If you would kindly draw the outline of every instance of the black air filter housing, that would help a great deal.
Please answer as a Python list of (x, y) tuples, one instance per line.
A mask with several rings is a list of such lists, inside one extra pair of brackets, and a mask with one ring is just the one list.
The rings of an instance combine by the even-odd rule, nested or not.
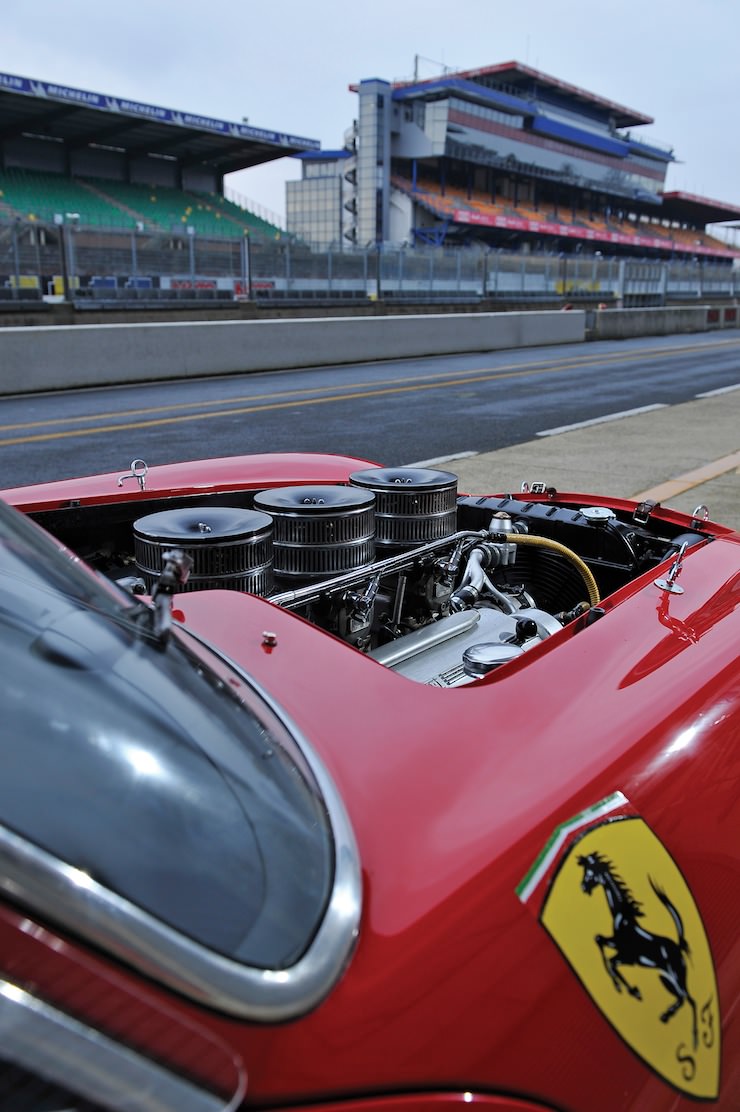
[(254, 505), (272, 517), (274, 525), (274, 575), (293, 581), (323, 579), (372, 565), (375, 554), (375, 496), (370, 492), (339, 486), (296, 486), (267, 490), (255, 496)]
[(402, 551), (450, 536), (457, 529), (457, 476), (451, 473), (423, 468), (406, 467), (400, 468), (369, 469), (353, 473), (350, 477), (350, 484), (374, 491), (376, 501), (376, 546), (387, 555)]
[(221, 506), (201, 507), (161, 511), (134, 521), (135, 561), (150, 591), (163, 569), (163, 553), (174, 548), (181, 549), (193, 559), (193, 565), (184, 591), (220, 588), (245, 591), (264, 596), (271, 591), (273, 584), (272, 551), (273, 523), (268, 515), (254, 510)]

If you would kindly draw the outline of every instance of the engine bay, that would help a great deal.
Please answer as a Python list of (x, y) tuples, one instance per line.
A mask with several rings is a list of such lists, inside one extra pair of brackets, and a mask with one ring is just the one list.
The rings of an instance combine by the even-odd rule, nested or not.
[(603, 615), (602, 600), (686, 548), (709, 539), (695, 519), (688, 530), (643, 505), (625, 510), (602, 504), (573, 506), (545, 488), (500, 496), (460, 496), (455, 474), (421, 467), (367, 469), (350, 474), (347, 484), (276, 486), (264, 490), (134, 499), (97, 506), (71, 504), (68, 508), (34, 512), (30, 516), (91, 566), (135, 595), (154, 596), (174, 552), (184, 570), (178, 591), (225, 589), (256, 594), (304, 619), (389, 668), (417, 682), (445, 688), (466, 684), (513, 660), (577, 620), (585, 626)]

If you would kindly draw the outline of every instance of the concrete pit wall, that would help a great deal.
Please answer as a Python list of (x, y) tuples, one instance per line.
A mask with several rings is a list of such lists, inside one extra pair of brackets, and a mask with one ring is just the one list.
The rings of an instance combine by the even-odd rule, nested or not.
[(722, 328), (738, 328), (740, 314), (737, 305), (691, 307), (490, 313), (296, 319), (16, 327), (0, 328), (0, 396), (92, 386), (114, 385), (221, 374), (241, 373), (500, 350), (681, 333), (697, 333)]
[(583, 342), (585, 334), (585, 312), (546, 312), (428, 315), (396, 317), (96, 325), (16, 328), (0, 329), (0, 395), (235, 373), (475, 352)]
[(634, 338), (649, 335), (664, 335), (701, 332), (726, 327), (738, 327), (737, 307), (699, 305), (686, 307), (589, 310), (586, 315), (586, 339), (591, 340), (610, 340)]

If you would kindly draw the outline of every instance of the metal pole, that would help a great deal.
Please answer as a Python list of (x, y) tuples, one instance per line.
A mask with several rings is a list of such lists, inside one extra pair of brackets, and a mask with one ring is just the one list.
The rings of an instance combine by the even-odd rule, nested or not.
[(16, 221), (12, 228), (12, 242), (14, 265), (14, 271), (15, 279), (13, 289), (13, 300), (19, 299), (20, 280), (20, 264), (18, 238), (18, 226)]
[(68, 281), (71, 299), (74, 300), (74, 292), (73, 288), (75, 284), (79, 285), (77, 278), (76, 247), (74, 237), (76, 223), (69, 224), (65, 221), (64, 231), (66, 239), (66, 243), (68, 264)]
[(191, 289), (195, 291), (195, 257), (194, 234), (194, 230), (192, 227), (188, 227), (189, 257), (189, 261), (191, 280)]
[(59, 234), (60, 258), (62, 274), (62, 295), (65, 302), (69, 300), (69, 285), (68, 274), (67, 251), (64, 223), (64, 216), (61, 214), (55, 214), (54, 221), (58, 228)]
[(618, 269), (617, 286), (616, 295), (617, 293), (616, 303), (618, 308), (625, 308), (626, 286), (627, 273), (626, 266), (626, 260), (623, 258), (619, 260)]
[(251, 238), (248, 232), (245, 232), (241, 245), (242, 249), (242, 264), (244, 289), (246, 289), (248, 299), (251, 301), (253, 294), (252, 277), (251, 254)]
[[(36, 267), (36, 271), (39, 282), (39, 286), (43, 292), (43, 278), (39, 229), (30, 227), (29, 234), (31, 244), (34, 248)], [(47, 288), (47, 293), (49, 292)]]

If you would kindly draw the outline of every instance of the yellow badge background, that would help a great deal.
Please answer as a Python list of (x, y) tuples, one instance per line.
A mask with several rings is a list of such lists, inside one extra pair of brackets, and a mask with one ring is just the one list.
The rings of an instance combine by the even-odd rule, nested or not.
[[(641, 818), (630, 818), (607, 822), (587, 832), (568, 850), (544, 903), (540, 919), (603, 1014), (639, 1057), (673, 1086), (697, 1099), (716, 1099), (719, 1089), (720, 1061), (720, 1013), (715, 974), (707, 937), (697, 906), (674, 860)], [(595, 936), (613, 937), (613, 920), (602, 885), (597, 885), (589, 895), (582, 890), (583, 869), (577, 858), (597, 852), (609, 861), (614, 872), (642, 906), (643, 916), (636, 921), (646, 931), (678, 941), (677, 930), (671, 915), (655, 895), (649, 877), (663, 890), (680, 916), (690, 953), (686, 955), (687, 987), (697, 1006), (698, 1046), (693, 1049), (693, 1015), (688, 1001), (664, 1024), (659, 1018), (676, 998), (661, 983), (658, 969), (623, 964), (618, 967), (630, 985), (638, 986), (642, 999), (617, 991), (603, 961)], [(616, 953), (613, 947), (605, 947), (607, 959)]]

